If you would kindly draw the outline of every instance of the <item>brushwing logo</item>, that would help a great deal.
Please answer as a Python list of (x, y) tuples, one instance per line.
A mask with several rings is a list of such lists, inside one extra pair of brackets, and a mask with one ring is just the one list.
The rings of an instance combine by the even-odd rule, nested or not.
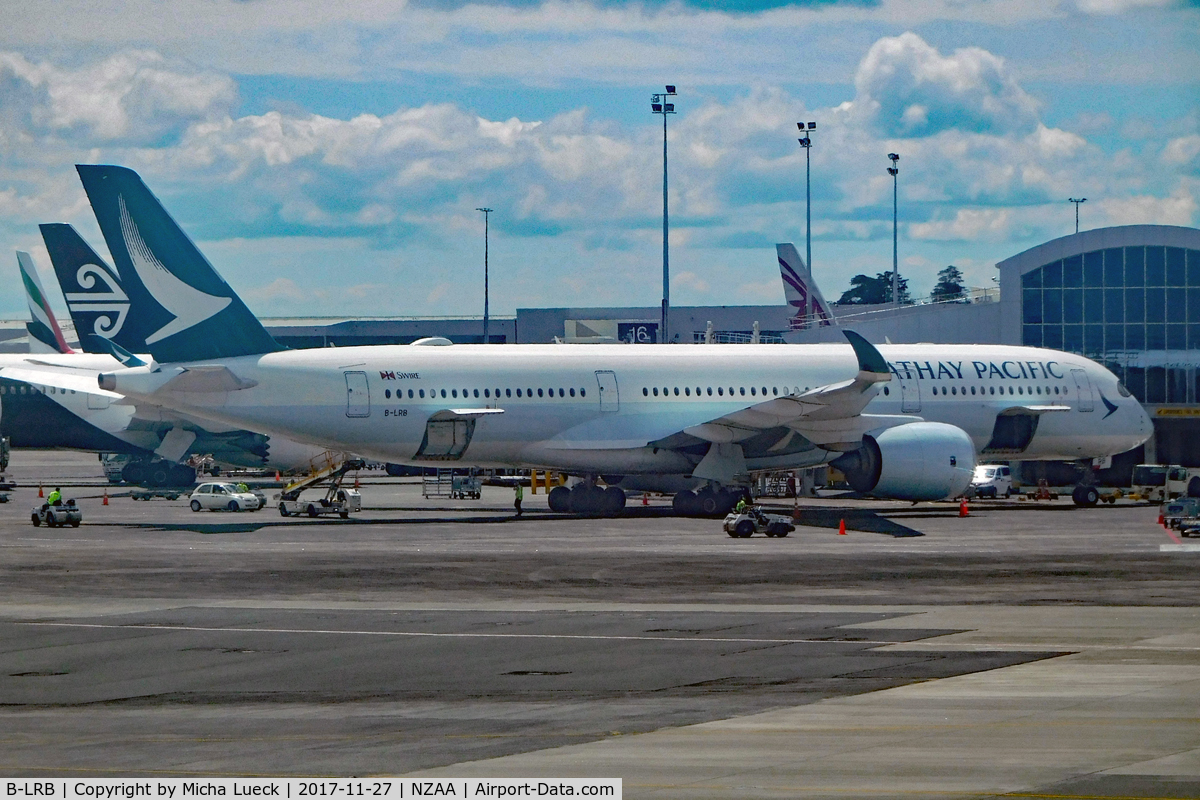
[(178, 278), (166, 269), (147, 246), (127, 209), (123, 196), (118, 196), (121, 230), (132, 265), (147, 290), (163, 308), (175, 318), (146, 339), (146, 343), (151, 344), (188, 329), (214, 316), (230, 304), (232, 298), (209, 295), (196, 289)]
[(1106, 419), (1114, 413), (1118, 408), (1118, 406), (1107, 399), (1098, 389), (1096, 394), (1099, 394), (1101, 400), (1108, 412), (1102, 419)]
[(86, 291), (65, 293), (65, 298), (72, 313), (97, 314), (93, 323), (93, 333), (109, 340), (118, 334), (124, 325), (130, 304), (128, 297), (120, 287), (118, 275), (97, 264), (85, 263), (79, 267), (76, 276), (77, 284)]
[(831, 322), (822, 307), (815, 297), (811, 297), (806, 282), (785, 259), (779, 256), (778, 261), (787, 296), (788, 305), (796, 309), (794, 316), (789, 321), (789, 330), (803, 330), (813, 326), (830, 326)]

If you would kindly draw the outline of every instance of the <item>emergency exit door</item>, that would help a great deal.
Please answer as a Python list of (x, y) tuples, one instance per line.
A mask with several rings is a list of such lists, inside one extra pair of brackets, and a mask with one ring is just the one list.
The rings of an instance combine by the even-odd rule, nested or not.
[(619, 392), (615, 372), (609, 370), (595, 371), (599, 392), (599, 403), (601, 412), (614, 412), (619, 410)]

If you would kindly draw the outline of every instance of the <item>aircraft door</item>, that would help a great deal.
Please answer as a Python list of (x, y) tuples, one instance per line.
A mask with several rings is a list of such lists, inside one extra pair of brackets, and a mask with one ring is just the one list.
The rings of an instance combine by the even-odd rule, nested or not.
[(1094, 401), (1091, 384), (1085, 369), (1073, 369), (1071, 370), (1077, 390), (1079, 399), (1078, 410), (1081, 412), (1092, 412), (1094, 409)]
[(366, 373), (361, 371), (349, 371), (344, 373), (347, 391), (347, 398), (346, 417), (370, 417), (370, 403), (369, 390)]
[(919, 374), (904, 368), (904, 370), (897, 370), (892, 374), (899, 380), (902, 403), (901, 413), (919, 413), (921, 409), (921, 394)]
[(476, 423), (475, 418), (445, 418), (441, 419), (430, 419), (427, 423), (424, 439), (414, 457), (418, 459), (435, 460), (456, 460), (461, 459), (473, 436)]
[(615, 412), (619, 410), (619, 392), (615, 372), (608, 370), (595, 371), (597, 382), (598, 380), (600, 412)]

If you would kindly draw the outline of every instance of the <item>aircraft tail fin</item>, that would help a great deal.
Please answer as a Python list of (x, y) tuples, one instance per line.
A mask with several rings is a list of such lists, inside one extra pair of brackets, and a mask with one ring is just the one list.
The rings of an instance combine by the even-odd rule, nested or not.
[(778, 243), (776, 248), (787, 304), (794, 309), (789, 325), (791, 330), (801, 330), (813, 327), (830, 326), (837, 327), (837, 323), (827, 303), (817, 287), (807, 266), (792, 243)]
[(77, 169), (112, 257), (122, 289), (128, 300), (128, 316), (124, 324), (139, 341), (126, 341), (121, 347), (130, 352), (148, 352), (159, 362), (201, 360), (267, 353), (283, 349), (270, 335), (169, 214), (135, 171), (123, 167), (102, 165), (77, 165)]
[(125, 327), (129, 309), (129, 301), (116, 271), (67, 223), (40, 224), (39, 229), (63, 293), (83, 351), (89, 353), (110, 353), (100, 338), (111, 340), (124, 347), (137, 347), (137, 337)]
[(44, 352), (71, 353), (75, 351), (69, 346), (50, 306), (33, 261), (27, 252), (17, 251), (19, 269), (29, 308), (31, 319), (26, 328), (30, 336), (30, 352)]

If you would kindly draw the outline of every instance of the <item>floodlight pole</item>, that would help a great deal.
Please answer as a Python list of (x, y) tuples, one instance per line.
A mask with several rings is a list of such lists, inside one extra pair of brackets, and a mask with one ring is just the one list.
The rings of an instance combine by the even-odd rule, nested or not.
[(488, 261), (489, 217), (493, 210), (490, 208), (476, 208), (476, 210), (484, 213), (485, 217), (485, 297), (483, 323), (483, 344), (490, 344), (489, 333), (489, 278)]
[(669, 343), (669, 267), (668, 184), (667, 125), (667, 115), (675, 113), (674, 104), (666, 102), (666, 98), (676, 96), (676, 86), (667, 84), (664, 94), (652, 94), (652, 113), (661, 114), (663, 118), (663, 292), (659, 341), (663, 343)]
[(893, 178), (893, 261), (892, 284), (892, 301), (898, 307), (900, 303), (899, 292), (898, 259), (898, 188), (898, 166), (899, 154), (889, 152), (888, 157), (894, 165), (888, 168), (888, 172)]
[[(797, 125), (803, 135), (798, 141), (805, 151), (806, 155), (806, 266), (811, 275), (812, 268), (811, 253), (811, 202), (810, 179), (810, 163), (811, 135), (816, 127), (816, 122), (798, 122)], [(805, 314), (808, 315), (808, 309), (805, 309)]]
[(1079, 205), (1087, 201), (1087, 198), (1082, 198), (1078, 199), (1074, 198), (1069, 198), (1069, 202), (1075, 203), (1075, 233), (1079, 234)]

